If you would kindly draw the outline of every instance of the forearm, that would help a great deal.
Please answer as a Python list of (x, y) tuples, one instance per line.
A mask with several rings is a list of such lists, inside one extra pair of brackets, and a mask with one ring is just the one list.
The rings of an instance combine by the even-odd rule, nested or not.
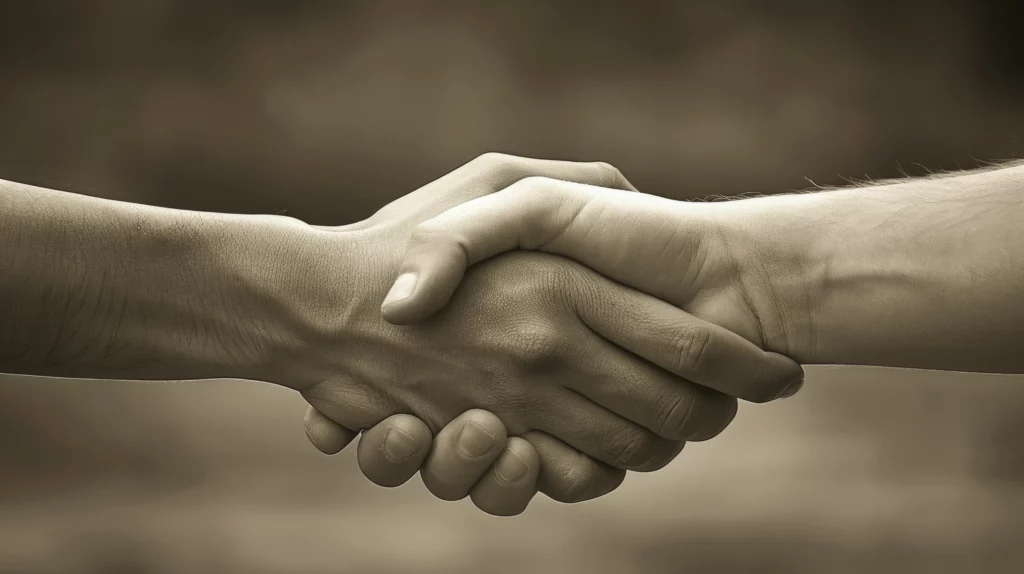
[(0, 296), (5, 304), (0, 309), (0, 371), (55, 376), (140, 379), (263, 378), (280, 368), (291, 341), (301, 337), (299, 321), (287, 321), (296, 315), (279, 308), (288, 285), (278, 281), (283, 275), (282, 263), (296, 246), (289, 233), (302, 224), (286, 218), (199, 213), (111, 201), (0, 181)]
[(856, 364), (990, 372), (1024, 372), (1024, 166), (931, 179), (910, 180), (891, 185), (764, 198), (736, 203), (749, 213), (761, 212), (758, 225), (764, 246), (761, 252), (771, 254), (770, 274), (780, 283), (790, 323), (786, 335), (786, 351), (803, 363)]

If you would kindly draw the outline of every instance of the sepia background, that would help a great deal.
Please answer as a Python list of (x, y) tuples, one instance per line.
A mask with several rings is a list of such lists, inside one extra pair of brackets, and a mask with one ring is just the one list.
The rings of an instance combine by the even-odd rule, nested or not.
[[(118, 199), (200, 210), (288, 214), (318, 225), (351, 223), (485, 151), (614, 163), (643, 191), (680, 199), (756, 191), (767, 192), (956, 168), (1021, 155), (1024, 124), (1024, 44), (1015, 38), (1024, 15), (1021, 2), (840, 1), (396, 1), (4, 0), (0, 2), (0, 178)], [(1024, 377), (811, 366), (803, 392), (777, 404), (743, 406), (734, 426), (713, 442), (691, 446), (663, 472), (630, 476), (618, 491), (600, 500), (568, 507), (540, 498), (518, 519), (489, 518), (467, 502), (438, 502), (415, 479), (399, 489), (380, 489), (361, 477), (351, 451), (327, 458), (309, 446), (300, 427), (304, 406), (297, 393), (240, 380), (148, 384), (7, 377), (0, 379), (0, 573), (91, 573), (624, 573), (1017, 572), (1024, 569)]]

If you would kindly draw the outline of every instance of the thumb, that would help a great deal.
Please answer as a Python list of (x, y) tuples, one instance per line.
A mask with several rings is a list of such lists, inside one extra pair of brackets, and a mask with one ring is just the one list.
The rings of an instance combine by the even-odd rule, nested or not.
[(604, 193), (633, 193), (533, 177), (524, 179), (501, 191), (464, 203), (418, 225), (413, 231), (396, 280), (381, 307), (382, 318), (393, 324), (409, 324), (426, 318), (445, 306), (460, 283), (468, 267), (483, 260), (507, 251), (519, 249), (543, 250), (546, 245), (565, 231), (588, 202)]

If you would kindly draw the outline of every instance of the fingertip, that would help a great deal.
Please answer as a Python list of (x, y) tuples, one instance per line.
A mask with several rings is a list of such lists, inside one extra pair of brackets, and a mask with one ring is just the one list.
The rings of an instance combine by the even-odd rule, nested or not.
[(495, 475), (498, 480), (506, 484), (510, 484), (526, 482), (536, 484), (538, 479), (541, 465), (539, 455), (533, 445), (525, 439), (518, 437), (509, 437), (504, 451), (494, 467)]
[(416, 322), (418, 319), (416, 312), (409, 312), (406, 306), (393, 303), (386, 303), (381, 306), (381, 318), (388, 323), (398, 326), (408, 325)]
[(709, 440), (718, 436), (734, 421), (738, 411), (738, 399), (724, 395), (718, 395), (717, 399), (714, 404), (708, 407), (718, 412), (713, 416), (705, 417), (702, 424), (695, 434), (688, 439), (689, 442), (701, 442)]
[(405, 483), (419, 470), (431, 447), (433, 436), (425, 423), (412, 415), (399, 414), (392, 416), (364, 432), (357, 449), (357, 461), (363, 474), (374, 483), (384, 487), (395, 487)]
[[(457, 286), (457, 282), (451, 286), (438, 284), (431, 281), (424, 281), (415, 290), (403, 295), (404, 288), (398, 288), (400, 297), (392, 294), (397, 287), (393, 287), (390, 293), (381, 306), (381, 317), (388, 323), (399, 326), (413, 324), (427, 319), (446, 305)], [(394, 284), (398, 287), (399, 281)]]
[[(687, 441), (674, 441), (673, 450), (664, 456), (654, 458), (643, 465), (629, 470), (643, 473), (654, 472), (662, 469), (675, 460), (678, 455), (683, 451)], [(615, 487), (621, 484), (621, 480)]]
[(426, 222), (420, 224), (414, 232), (400, 266), (401, 271), (382, 303), (381, 310), (382, 317), (388, 322), (397, 325), (405, 325), (421, 321), (445, 307), (458, 287), (471, 262), (463, 243), (448, 235), (450, 231), (444, 226), (430, 225)]
[(484, 410), (474, 409), (465, 412), (449, 423), (438, 433), (420, 474), (424, 485), (435, 497), (449, 501), (460, 500), (469, 494), (473, 488), (487, 473), (494, 463), (503, 453), (507, 440), (507, 432), (504, 425), (496, 415)]
[(795, 395), (802, 387), (804, 383), (803, 378), (791, 382), (781, 394), (780, 398), (789, 398)]
[(510, 517), (522, 514), (537, 493), (537, 486), (540, 470), (540, 459), (534, 447), (527, 440), (517, 437), (510, 437), (501, 454), (493, 465), (489, 474), (475, 485), (469, 494), (474, 504), (481, 510), (491, 515), (501, 517)]
[(381, 315), (384, 320), (395, 325), (404, 325), (418, 320), (429, 314), (423, 307), (423, 290), (420, 280), (420, 273), (414, 270), (408, 270), (403, 272), (397, 277), (381, 305)]
[(770, 368), (761, 369), (759, 373), (763, 379), (756, 384), (757, 388), (765, 389), (764, 399), (754, 402), (768, 402), (775, 399), (791, 397), (802, 387), (805, 376), (805, 371), (801, 365), (789, 357), (773, 352), (766, 352), (767, 360), (770, 364)]

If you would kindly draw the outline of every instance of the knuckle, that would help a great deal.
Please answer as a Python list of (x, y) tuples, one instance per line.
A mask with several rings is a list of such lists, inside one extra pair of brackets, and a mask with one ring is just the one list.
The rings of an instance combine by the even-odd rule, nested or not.
[(560, 502), (567, 503), (576, 503), (591, 499), (595, 496), (596, 487), (600, 480), (601, 473), (597, 466), (582, 455), (578, 455), (577, 463), (569, 466), (559, 476), (556, 485), (547, 495)]
[(499, 152), (485, 152), (475, 158), (471, 163), (484, 169), (499, 165), (511, 163), (515, 160), (515, 156)]
[(487, 180), (493, 183), (494, 187), (499, 188), (507, 186), (528, 175), (528, 169), (525, 158), (497, 152), (488, 152), (479, 156), (468, 164), (470, 171), (475, 173), (484, 174)]
[(416, 225), (411, 232), (406, 247), (406, 256), (413, 257), (426, 253), (443, 254), (465, 255), (465, 237), (455, 229), (438, 220), (427, 220)]
[[(532, 202), (535, 204), (544, 200), (552, 198), (558, 188), (556, 180), (541, 176), (529, 176), (515, 181), (502, 190), (502, 194), (508, 194), (506, 198), (509, 202), (520, 205)], [(544, 202), (539, 205), (544, 205), (548, 202)]]
[(671, 349), (674, 359), (674, 372), (681, 375), (699, 373), (703, 372), (705, 368), (714, 344), (714, 333), (706, 327), (691, 327), (678, 330), (671, 343)]
[(419, 223), (413, 227), (410, 236), (410, 244), (420, 244), (429, 242), (444, 236), (444, 227), (440, 224), (432, 220), (428, 220)]
[(658, 434), (666, 438), (677, 439), (687, 438), (696, 415), (696, 397), (694, 392), (681, 391), (672, 393), (665, 401), (657, 422)]
[(613, 165), (607, 162), (600, 161), (598, 162), (593, 162), (594, 167), (597, 169), (600, 176), (601, 185), (605, 187), (614, 187), (625, 181), (625, 177), (619, 169)]
[(556, 181), (548, 177), (535, 175), (521, 178), (509, 187), (514, 189), (520, 193), (527, 194), (535, 194), (540, 192), (546, 188), (550, 188), (552, 183)]
[(611, 446), (609, 463), (616, 468), (625, 469), (642, 466), (648, 462), (649, 454), (653, 445), (653, 441), (643, 433), (631, 431), (623, 434), (619, 441)]
[(521, 366), (531, 370), (550, 368), (563, 359), (565, 348), (564, 339), (558, 328), (548, 323), (531, 322), (520, 324), (517, 328), (512, 342), (513, 357)]

